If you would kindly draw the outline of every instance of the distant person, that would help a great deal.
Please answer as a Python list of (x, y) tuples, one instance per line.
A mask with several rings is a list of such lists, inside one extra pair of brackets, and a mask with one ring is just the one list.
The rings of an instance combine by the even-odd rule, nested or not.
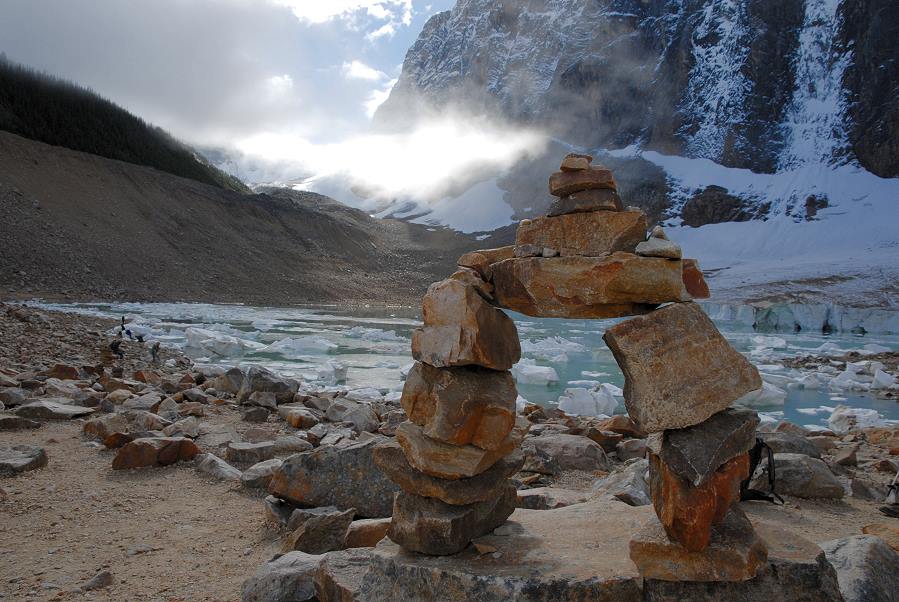
[(120, 329), (121, 331), (125, 331), (125, 316), (122, 316), (121, 319), (121, 325)]
[(125, 329), (125, 334), (127, 335), (130, 340), (134, 340), (133, 334), (132, 333), (130, 329), (126, 330)]
[(140, 343), (144, 343), (144, 339), (143, 335), (136, 335), (135, 337), (138, 342)]
[(120, 360), (124, 358), (124, 352), (121, 348), (122, 343), (121, 339), (116, 339), (111, 342), (109, 346), (112, 352), (119, 357)]
[(156, 341), (153, 345), (151, 349), (151, 353), (152, 361), (156, 365), (159, 361), (160, 342)]

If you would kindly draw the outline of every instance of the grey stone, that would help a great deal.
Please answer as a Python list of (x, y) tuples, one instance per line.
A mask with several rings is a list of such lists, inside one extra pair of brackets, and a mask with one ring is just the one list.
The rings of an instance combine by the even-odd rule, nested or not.
[(154, 411), (163, 399), (163, 395), (155, 392), (151, 392), (137, 397), (133, 397), (126, 400), (121, 404), (121, 407), (126, 410), (140, 410), (150, 412)]
[(758, 432), (757, 436), (765, 442), (772, 450), (775, 454), (780, 453), (786, 453), (801, 454), (809, 456), (813, 458), (821, 458), (820, 449), (815, 444), (804, 437), (788, 432)]
[(831, 540), (820, 545), (836, 571), (839, 587), (845, 602), (899, 602), (899, 555), (881, 539), (875, 536), (857, 535), (841, 539)]
[(249, 399), (253, 392), (268, 392), (273, 393), (278, 403), (291, 403), (298, 390), (298, 383), (291, 379), (281, 378), (270, 371), (259, 366), (251, 366), (247, 372), (237, 396), (242, 403)]
[(274, 458), (256, 464), (245, 470), (240, 477), (241, 483), (246, 487), (250, 488), (267, 489), (269, 483), (275, 471), (281, 467), (282, 460)]
[(9, 387), (7, 388), (0, 389), (0, 402), (4, 403), (7, 407), (12, 407), (25, 404), (30, 394), (25, 389), (14, 387)]
[(275, 445), (273, 441), (256, 443), (232, 442), (227, 445), (226, 457), (229, 461), (233, 462), (249, 464), (255, 464), (274, 457), (274, 453)]
[(616, 454), (619, 460), (625, 461), (637, 458), (646, 458), (647, 446), (645, 439), (627, 439), (616, 444)]
[(8, 476), (37, 469), (46, 466), (48, 462), (48, 458), (44, 449), (36, 446), (28, 445), (16, 445), (11, 447), (0, 447), (0, 476)]
[(665, 431), (663, 436), (660, 456), (670, 469), (697, 487), (703, 484), (722, 465), (733, 458), (750, 450), (754, 444), (756, 429), (759, 419), (755, 411), (743, 409), (729, 408), (714, 415), (700, 424), (690, 427)]
[(30, 429), (35, 429), (41, 427), (42, 423), (18, 416), (1, 415), (0, 418), (0, 431), (6, 431)]
[(198, 438), (200, 422), (196, 417), (191, 416), (173, 423), (163, 428), (163, 433), (167, 436), (182, 436), (192, 438)]
[(583, 470), (587, 471), (602, 470), (609, 470), (611, 465), (601, 446), (587, 437), (567, 434), (551, 434), (525, 438), (521, 445), (526, 455), (530, 455), (535, 450), (543, 451), (555, 460), (562, 470)]
[(517, 507), (535, 510), (551, 510), (581, 503), (587, 500), (590, 496), (589, 492), (573, 490), (555, 487), (538, 487), (518, 491), (517, 498)]
[(226, 461), (210, 453), (197, 455), (196, 462), (196, 470), (201, 473), (219, 480), (234, 481), (239, 481), (241, 478), (241, 471), (227, 463)]
[(83, 591), (91, 591), (108, 587), (114, 583), (113, 575), (108, 571), (101, 571), (79, 588)]
[(365, 518), (378, 518), (391, 516), (394, 493), (400, 489), (374, 464), (373, 450), (376, 445), (385, 442), (386, 438), (375, 436), (369, 441), (352, 443), (338, 447), (320, 447), (311, 451), (299, 453), (287, 458), (273, 477), (269, 490), (272, 494), (302, 506), (321, 506), (334, 505), (341, 509), (356, 508), (358, 516)]
[(212, 379), (212, 386), (218, 391), (233, 394), (237, 394), (240, 390), (244, 381), (244, 374), (240, 369), (235, 367), (228, 370), (222, 375)]
[(608, 475), (597, 480), (591, 488), (592, 495), (601, 498), (609, 498), (616, 499), (631, 506), (644, 506), (652, 503), (648, 484), (646, 478), (646, 474), (649, 469), (648, 460), (640, 459), (626, 464)]
[(276, 438), (274, 445), (274, 454), (278, 456), (284, 456), (311, 450), (313, 446), (309, 441), (297, 436), (285, 436)]
[(295, 551), (282, 555), (278, 555), (260, 567), (255, 574), (244, 582), (242, 588), (242, 602), (302, 602), (314, 600), (316, 596), (314, 578), (323, 557)]
[[(787, 495), (803, 498), (842, 498), (845, 492), (842, 485), (823, 461), (803, 454), (787, 453), (778, 453), (774, 455), (775, 475), (775, 490), (778, 494)], [(768, 486), (768, 474), (767, 461), (762, 461), (762, 467), (756, 473), (749, 487), (767, 492)]]
[(276, 397), (273, 392), (265, 391), (255, 391), (250, 394), (247, 399), (243, 400), (243, 404), (256, 406), (275, 411), (278, 405)]
[(320, 554), (343, 548), (347, 531), (355, 513), (355, 508), (344, 511), (332, 511), (316, 512), (306, 520), (294, 531), (287, 537), (282, 547), (282, 553), (297, 550), (312, 554)]
[(57, 401), (42, 399), (43, 400), (33, 401), (18, 407), (15, 411), (16, 415), (26, 418), (45, 419), (56, 419), (63, 420), (87, 416), (94, 413), (96, 409), (70, 405)]
[(654, 237), (652, 237), (645, 241), (637, 244), (635, 254), (648, 257), (659, 257), (671, 259), (681, 259), (682, 253), (680, 246), (670, 240)]
[(242, 411), (242, 420), (247, 422), (258, 423), (266, 422), (270, 414), (269, 410), (267, 408), (256, 406), (248, 407)]
[(199, 403), (208, 404), (210, 401), (208, 396), (202, 389), (194, 387), (195, 388), (188, 389), (182, 392), (183, 397), (191, 402)]
[(366, 549), (350, 549), (341, 551), (335, 551), (324, 555), (315, 576), (315, 585), (317, 595), (320, 601), (335, 602), (355, 602), (358, 598), (364, 576), (368, 571), (371, 560), (371, 551)]
[(288, 519), (285, 525), (289, 531), (294, 531), (304, 524), (308, 520), (313, 517), (321, 514), (338, 513), (341, 511), (335, 506), (328, 506), (313, 508), (297, 508), (289, 504), (292, 509), (289, 513)]
[(475, 538), (488, 533), (506, 521), (515, 509), (517, 497), (515, 487), (507, 482), (501, 495), (493, 499), (463, 506), (450, 505), (433, 498), (427, 498), (403, 492), (398, 494), (394, 504), (392, 522), (387, 534), (389, 538), (407, 550), (432, 555), (450, 555), (461, 551)]

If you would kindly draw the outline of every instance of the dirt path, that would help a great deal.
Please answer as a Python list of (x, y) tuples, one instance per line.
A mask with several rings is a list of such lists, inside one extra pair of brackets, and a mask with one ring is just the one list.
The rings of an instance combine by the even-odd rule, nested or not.
[[(79, 423), (50, 423), (35, 431), (0, 434), (3, 445), (28, 444), (44, 446), (49, 456), (49, 466), (0, 482), (8, 497), (0, 505), (0, 600), (95, 600), (212, 601), (239, 600), (241, 582), (277, 552), (277, 533), (265, 524), (261, 500), (236, 487), (202, 478), (188, 465), (118, 472), (111, 469), (112, 453), (94, 448), (81, 440)], [(107, 588), (83, 593), (74, 591), (103, 569), (111, 572), (116, 583)]]

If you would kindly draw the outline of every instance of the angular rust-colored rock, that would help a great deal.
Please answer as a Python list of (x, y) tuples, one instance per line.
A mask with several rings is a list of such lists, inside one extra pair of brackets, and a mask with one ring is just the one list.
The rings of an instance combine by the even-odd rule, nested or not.
[(646, 258), (627, 253), (618, 252), (606, 257), (514, 258), (493, 265), (494, 297), (500, 306), (532, 316), (578, 318), (607, 318), (641, 314), (650, 311), (658, 304), (688, 299), (683, 287), (680, 262), (657, 258)]
[[(603, 337), (625, 375), (624, 399), (629, 415), (648, 433), (696, 425), (724, 409), (741, 396), (762, 386), (758, 370), (728, 343), (699, 306), (694, 303), (678, 303), (621, 323), (607, 330)], [(678, 263), (659, 258), (662, 262)]]
[(401, 399), (402, 406), (411, 421), (423, 427), (425, 436), (454, 445), (471, 444), (488, 450), (498, 448), (512, 429), (515, 421), (517, 391), (514, 379), (509, 371), (498, 371), (475, 367), (439, 368), (417, 362), (407, 375)]
[(654, 507), (662, 525), (669, 536), (689, 551), (701, 551), (709, 545), (713, 525), (721, 522), (734, 502), (739, 500), (741, 482), (749, 476), (749, 457), (745, 453), (728, 461), (711, 475), (703, 485), (696, 487), (673, 471), (657, 455), (649, 453), (649, 485)]
[(485, 280), (481, 274), (476, 269), (460, 266), (457, 271), (450, 275), (449, 279), (456, 280), (474, 288), (488, 301), (492, 301), (494, 287), (489, 281)]
[(686, 289), (690, 296), (696, 299), (705, 299), (710, 297), (710, 291), (703, 274), (696, 259), (686, 258), (682, 260), (683, 270), (683, 281)]
[(377, 446), (374, 451), (374, 459), (379, 468), (395, 483), (407, 492), (424, 497), (433, 497), (452, 505), (465, 505), (492, 499), (499, 495), (506, 480), (520, 470), (524, 463), (524, 455), (519, 449), (499, 460), (484, 472), (469, 478), (450, 480), (433, 477), (413, 468), (406, 458), (400, 444), (394, 441)]
[(444, 443), (427, 437), (419, 426), (411, 422), (405, 422), (397, 428), (396, 438), (402, 448), (408, 462), (416, 469), (428, 475), (439, 478), (452, 480), (473, 477), (486, 471), (500, 459), (508, 455), (519, 446), (530, 425), (525, 418), (519, 418), (515, 426), (503, 442), (501, 446), (494, 450), (485, 450), (471, 445), (457, 446)]
[(577, 192), (593, 189), (607, 189), (618, 190), (612, 171), (600, 165), (580, 170), (567, 172), (561, 171), (553, 173), (549, 179), (549, 190), (551, 195), (559, 197), (567, 196)]
[(112, 469), (127, 469), (151, 466), (166, 466), (180, 461), (193, 459), (200, 451), (190, 439), (179, 437), (159, 437), (157, 438), (142, 438), (129, 442), (119, 449), (112, 463)]
[(387, 537), (407, 550), (430, 555), (450, 555), (461, 551), (475, 538), (488, 533), (503, 523), (514, 512), (517, 499), (516, 488), (508, 482), (499, 497), (486, 501), (464, 506), (449, 505), (433, 498), (426, 498), (402, 492), (395, 499), (391, 525)]
[(516, 236), (516, 246), (534, 245), (540, 248), (550, 248), (558, 251), (560, 256), (601, 256), (618, 251), (633, 252), (637, 245), (644, 241), (646, 231), (648, 227), (645, 213), (641, 211), (623, 211), (619, 212), (603, 211), (602, 212), (574, 213), (552, 217), (541, 217), (530, 220), (523, 220), (519, 225)]
[(473, 251), (462, 255), (457, 261), (457, 265), (461, 267), (466, 267), (477, 270), (483, 278), (490, 281), (492, 273), (491, 265), (506, 259), (512, 258), (514, 254), (514, 245), (509, 245), (504, 247)]
[(347, 531), (344, 544), (346, 548), (366, 548), (375, 547), (386, 535), (391, 522), (391, 518), (379, 518), (377, 519), (362, 519), (351, 522)]
[(546, 215), (550, 217), (576, 213), (599, 211), (621, 211), (625, 208), (617, 192), (610, 189), (594, 189), (574, 193), (568, 196), (555, 199), (551, 204)]
[(595, 425), (598, 430), (616, 433), (630, 437), (639, 438), (645, 438), (647, 434), (628, 416), (623, 414), (616, 414), (606, 419), (602, 420)]
[(48, 378), (54, 378), (62, 380), (77, 380), (80, 378), (78, 369), (73, 366), (62, 364), (56, 364), (49, 369), (40, 373)]
[(743, 512), (734, 507), (714, 530), (708, 547), (701, 551), (691, 551), (670, 540), (655, 516), (630, 540), (630, 557), (644, 579), (655, 579), (664, 581), (721, 582), (744, 581), (752, 578), (767, 564), (767, 546), (755, 531)]
[(520, 346), (514, 322), (503, 312), (487, 303), (475, 289), (455, 280), (445, 280), (431, 285), (422, 302), (424, 327), (414, 330), (412, 340), (412, 352), (414, 359), (439, 367), (477, 365), (498, 370), (508, 370), (521, 358)]

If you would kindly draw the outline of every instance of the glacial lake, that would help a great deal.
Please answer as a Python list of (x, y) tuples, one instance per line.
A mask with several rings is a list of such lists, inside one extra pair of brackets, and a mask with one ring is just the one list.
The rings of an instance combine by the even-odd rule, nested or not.
[[(410, 308), (308, 306), (281, 308), (179, 303), (31, 303), (38, 307), (115, 318), (126, 316), (133, 334), (179, 349), (200, 364), (231, 366), (262, 365), (283, 375), (304, 380), (307, 388), (376, 388), (393, 392), (402, 390), (403, 371), (411, 362), (410, 343), (412, 330), (420, 324), (420, 313)], [(758, 333), (744, 324), (717, 320), (717, 326), (734, 347), (748, 356), (759, 367), (765, 381), (780, 388), (786, 395), (784, 404), (756, 408), (769, 417), (809, 425), (826, 426), (832, 408), (839, 405), (877, 410), (885, 420), (899, 420), (899, 401), (879, 398), (866, 392), (831, 389), (828, 385), (815, 389), (802, 388), (795, 383), (809, 372), (784, 369), (776, 360), (823, 349), (832, 356), (844, 351), (886, 348), (899, 351), (899, 336), (808, 333)], [(518, 382), (519, 394), (530, 402), (553, 406), (567, 387), (589, 387), (597, 382), (623, 387), (623, 377), (602, 338), (603, 331), (619, 320), (581, 320), (533, 318), (512, 313), (521, 339), (524, 362), (552, 368), (558, 376), (557, 382)], [(345, 368), (345, 380), (335, 384), (335, 373), (339, 378)], [(624, 413), (621, 402), (615, 412)]]

